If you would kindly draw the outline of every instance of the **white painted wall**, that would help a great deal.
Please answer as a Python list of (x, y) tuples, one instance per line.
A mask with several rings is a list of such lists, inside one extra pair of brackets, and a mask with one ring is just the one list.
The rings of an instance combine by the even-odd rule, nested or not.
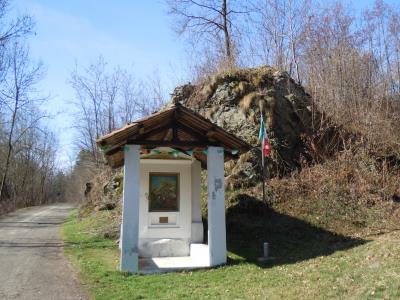
[[(151, 159), (141, 159), (140, 178), (139, 229), (139, 254), (143, 257), (170, 256), (188, 256), (190, 253), (190, 245), (192, 229), (192, 165), (194, 161), (190, 160), (173, 160)], [(149, 176), (150, 172), (179, 173), (179, 201), (179, 212), (149, 212), (149, 203), (148, 199), (149, 187)], [(159, 217), (168, 217), (170, 224), (159, 224)], [(199, 194), (198, 199), (201, 199)]]
[(196, 160), (192, 162), (191, 171), (191, 180), (192, 184), (191, 188), (192, 206), (192, 218), (191, 239), (191, 243), (203, 243), (203, 235), (204, 235), (202, 218), (201, 209), (201, 163)]

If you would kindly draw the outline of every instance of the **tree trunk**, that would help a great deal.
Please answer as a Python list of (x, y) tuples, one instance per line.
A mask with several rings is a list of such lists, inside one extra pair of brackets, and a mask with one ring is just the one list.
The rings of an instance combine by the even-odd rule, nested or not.
[(15, 125), (17, 112), (18, 108), (19, 98), (19, 90), (17, 82), (15, 78), (16, 92), (15, 99), (14, 108), (11, 121), (11, 126), (10, 131), (8, 137), (8, 143), (7, 156), (4, 171), (1, 182), (0, 191), (0, 202), (3, 200), (5, 187), (6, 182), (9, 168), (11, 155), (12, 151), (12, 139)]
[(7, 157), (5, 166), (4, 171), (1, 182), (0, 193), (0, 202), (2, 201), (4, 196), (5, 186), (7, 178), (8, 171), (10, 162), (10, 158), (12, 149), (12, 145), (9, 144), (9, 146), (7, 152)]
[(225, 48), (227, 60), (230, 65), (233, 63), (233, 59), (231, 49), (231, 43), (229, 29), (227, 9), (227, 0), (223, 0), (222, 7), (223, 27), (225, 42)]

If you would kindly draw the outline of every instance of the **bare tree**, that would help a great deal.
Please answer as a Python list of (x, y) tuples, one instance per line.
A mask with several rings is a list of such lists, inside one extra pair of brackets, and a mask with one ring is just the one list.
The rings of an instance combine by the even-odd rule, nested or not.
[(123, 124), (131, 122), (138, 118), (148, 115), (156, 111), (165, 104), (167, 100), (165, 97), (166, 93), (163, 88), (158, 71), (154, 71), (151, 75), (144, 79), (136, 78), (133, 74), (123, 71), (120, 78), (120, 98), (118, 103), (117, 114), (119, 118), (120, 124)]
[(119, 104), (118, 110), (119, 120), (121, 124), (125, 124), (131, 122), (139, 115), (138, 106), (139, 99), (143, 99), (141, 84), (133, 75), (125, 71), (121, 75), (122, 78), (121, 83), (121, 94), (122, 100)]
[(257, 31), (257, 36), (248, 42), (256, 44), (252, 48), (260, 47), (259, 53), (254, 53), (263, 57), (262, 63), (269, 64), (286, 71), (301, 83), (300, 68), (300, 57), (303, 51), (303, 43), (309, 19), (313, 14), (313, 6), (312, 0), (263, 0), (251, 2), (252, 12), (250, 19)]
[(35, 126), (41, 117), (36, 118), (22, 130), (17, 134), (15, 132), (18, 120), (25, 117), (24, 114), (29, 114), (33, 103), (39, 99), (32, 98), (32, 89), (42, 76), (42, 65), (40, 64), (34, 66), (30, 66), (29, 53), (26, 47), (16, 42), (15, 42), (10, 51), (8, 56), (10, 66), (8, 74), (5, 78), (0, 91), (1, 97), (9, 111), (9, 119), (8, 124), (9, 128), (7, 134), (7, 144), (6, 157), (3, 169), (0, 185), (0, 202), (3, 198), (3, 195), (9, 169), (11, 157), (14, 145), (31, 127)]
[[(31, 16), (27, 15), (18, 16), (16, 19), (11, 19), (9, 13), (9, 0), (0, 0), (0, 66), (0, 81), (3, 81), (9, 66), (10, 61), (7, 57), (7, 53), (10, 49), (9, 45), (13, 43), (16, 39), (25, 37), (33, 32), (34, 22)], [(2, 101), (0, 97), (0, 114), (2, 111)]]
[(23, 37), (32, 32), (34, 26), (34, 22), (31, 16), (27, 15), (20, 16), (10, 22), (4, 21), (9, 17), (8, 13), (9, 9), (9, 0), (0, 0), (0, 22), (3, 23), (2, 29), (0, 31), (0, 45), (3, 46), (7, 44), (11, 40), (16, 38)]
[(84, 69), (80, 72), (78, 68), (71, 74), (70, 83), (75, 91), (76, 99), (74, 99), (73, 104), (76, 110), (74, 114), (76, 121), (75, 129), (77, 130), (77, 143), (78, 149), (90, 152), (95, 162), (101, 162), (95, 141), (100, 136), (106, 134), (120, 126), (142, 116), (150, 114), (161, 107), (165, 103), (164, 92), (157, 72), (155, 72), (145, 80), (141, 80), (136, 78), (129, 72), (119, 67), (109, 70), (106, 63), (101, 56), (95, 63)]
[(247, 14), (248, 12), (243, 4), (239, 1), (215, 0), (167, 0), (167, 4), (169, 8), (169, 13), (177, 18), (175, 30), (179, 34), (187, 34), (190, 38), (198, 43), (206, 43), (210, 45), (215, 49), (219, 48), (222, 41), (224, 57), (223, 55), (223, 63), (225, 62), (230, 66), (235, 65), (235, 48), (234, 31), (238, 30), (236, 23), (236, 16), (242, 14)]
[[(106, 63), (102, 57), (100, 57), (95, 63), (84, 69), (82, 73), (79, 73), (77, 65), (75, 70), (71, 75), (69, 82), (75, 91), (76, 97), (74, 104), (77, 109), (77, 113), (76, 116), (78, 120), (76, 127), (80, 133), (80, 137), (79, 147), (89, 150), (92, 154), (96, 161), (98, 160), (97, 149), (94, 141), (101, 135), (105, 133), (112, 125), (107, 123), (111, 121), (107, 110), (111, 108), (104, 104), (110, 99), (105, 99), (105, 89), (112, 83), (108, 82), (106, 86)], [(103, 118), (104, 114), (108, 117)]]
[(57, 194), (52, 182), (56, 179), (55, 151), (57, 143), (54, 135), (41, 123), (45, 115), (40, 109), (45, 100), (35, 88), (43, 73), (42, 63), (35, 64), (31, 61), (26, 40), (27, 35), (33, 32), (34, 23), (31, 17), (24, 15), (11, 19), (8, 0), (0, 0), (0, 22), (1, 26), (0, 33), (0, 213), (23, 206), (45, 203), (52, 200), (51, 195)]

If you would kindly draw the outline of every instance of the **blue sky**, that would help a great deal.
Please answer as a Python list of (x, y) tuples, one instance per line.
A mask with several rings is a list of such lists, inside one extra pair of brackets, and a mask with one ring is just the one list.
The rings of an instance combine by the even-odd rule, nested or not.
[[(31, 37), (29, 42), (33, 59), (42, 61), (47, 69), (47, 75), (40, 84), (39, 88), (43, 93), (51, 96), (48, 105), (47, 110), (56, 115), (48, 124), (54, 130), (60, 141), (58, 155), (60, 166), (67, 167), (73, 161), (75, 152), (72, 143), (74, 135), (71, 125), (71, 108), (68, 102), (75, 96), (67, 81), (76, 63), (81, 66), (86, 66), (102, 55), (111, 67), (119, 65), (131, 70), (138, 77), (146, 77), (156, 70), (160, 73), (161, 79), (167, 90), (171, 91), (175, 85), (184, 82), (187, 77), (185, 64), (186, 58), (183, 42), (171, 29), (171, 19), (166, 13), (166, 8), (163, 0), (117, 0), (113, 1), (97, 0), (70, 0), (66, 1), (36, 0), (16, 0), (10, 1), (16, 13), (28, 13), (36, 19), (36, 35)], [(359, 0), (352, 3), (356, 9), (361, 9), (371, 5), (374, 0)], [(391, 0), (391, 4), (398, 1)]]
[(61, 1), (39, 0), (18, 0), (11, 4), (18, 14), (27, 13), (33, 16), (36, 22), (35, 35), (29, 39), (31, 55), (35, 60), (40, 60), (44, 63), (46, 70), (46, 76), (40, 84), (39, 89), (45, 94), (51, 95), (47, 108), (55, 117), (49, 121), (49, 125), (55, 132), (59, 139), (60, 145), (58, 156), (61, 165), (66, 166), (73, 161), (75, 153), (72, 142), (75, 134), (71, 128), (71, 106), (67, 103), (74, 97), (74, 93), (67, 81), (76, 63), (80, 66), (86, 66), (102, 55), (111, 67), (119, 65), (131, 70), (138, 77), (148, 76), (156, 70), (160, 73), (161, 79), (167, 90), (171, 90), (177, 83), (184, 81), (184, 68), (185, 53), (180, 39), (172, 32), (170, 24), (171, 20), (166, 13), (166, 7), (162, 1), (132, 1), (127, 0), (111, 1), (77, 0)]

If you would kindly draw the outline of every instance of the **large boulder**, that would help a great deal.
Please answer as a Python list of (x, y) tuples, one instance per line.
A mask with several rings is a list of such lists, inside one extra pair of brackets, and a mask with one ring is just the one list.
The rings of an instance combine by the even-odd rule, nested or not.
[(273, 150), (266, 165), (271, 176), (282, 175), (297, 169), (304, 163), (311, 160), (310, 152), (311, 148), (306, 141), (314, 134), (313, 122), (319, 118), (319, 114), (313, 109), (311, 98), (288, 74), (269, 67), (238, 69), (213, 76), (195, 85), (189, 84), (177, 88), (172, 95), (173, 101), (177, 102), (198, 112), (215, 123), (238, 136), (256, 148), (240, 158), (239, 163), (233, 162), (226, 166), (229, 178), (227, 182), (236, 185), (251, 185), (258, 181), (261, 173), (261, 159), (258, 136), (261, 115), (265, 118)]

